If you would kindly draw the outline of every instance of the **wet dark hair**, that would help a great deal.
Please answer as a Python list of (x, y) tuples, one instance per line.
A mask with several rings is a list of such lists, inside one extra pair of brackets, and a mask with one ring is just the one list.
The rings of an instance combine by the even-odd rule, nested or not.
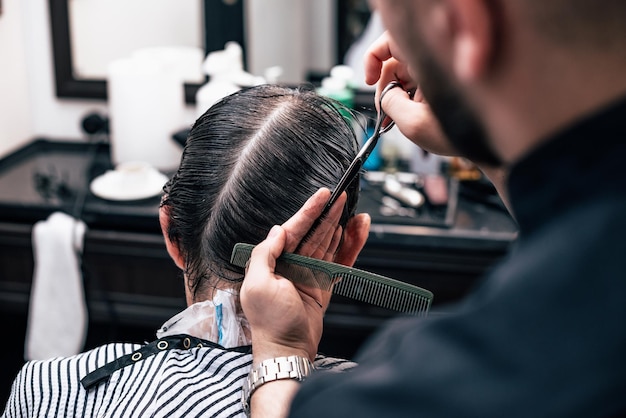
[[(308, 198), (321, 187), (334, 188), (358, 151), (358, 145), (351, 123), (340, 105), (306, 88), (294, 89), (269, 85), (263, 85), (242, 90), (225, 98), (214, 105), (195, 122), (188, 137), (178, 170), (164, 188), (165, 194), (162, 205), (167, 206), (169, 217), (168, 238), (177, 245), (184, 259), (189, 288), (194, 296), (207, 289), (220, 286), (220, 281), (236, 283), (243, 281), (243, 270), (230, 264), (229, 260), (234, 244), (240, 242), (256, 244), (263, 240), (273, 225), (281, 224), (295, 214)], [(358, 179), (347, 189), (348, 199), (341, 221), (343, 227), (354, 213), (358, 197)]]

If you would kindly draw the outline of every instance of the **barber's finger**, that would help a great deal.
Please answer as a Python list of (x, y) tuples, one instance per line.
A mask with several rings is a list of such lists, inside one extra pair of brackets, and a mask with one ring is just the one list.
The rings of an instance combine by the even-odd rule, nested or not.
[(383, 62), (384, 62), (392, 57), (391, 51), (389, 45), (389, 35), (385, 32), (376, 40), (375, 40), (365, 53), (364, 64), (365, 82), (370, 85), (374, 84), (379, 80), (381, 73)]
[(323, 258), (331, 242), (337, 226), (341, 217), (347, 197), (346, 193), (344, 191), (330, 209), (326, 215), (321, 221), (312, 234), (306, 241), (301, 243), (298, 253), (307, 256), (315, 258)]
[(413, 101), (420, 102), (425, 102), (425, 99), (423, 95), (422, 90), (418, 87), (416, 87), (413, 94)]
[[(326, 228), (320, 228), (319, 241), (314, 253), (312, 256), (316, 258), (323, 258), (328, 251), (333, 242), (339, 226), (339, 221), (343, 213), (345, 204), (347, 200), (347, 195), (344, 191), (333, 207), (329, 212), (327, 217), (322, 221), (327, 223)], [(314, 232), (312, 243), (314, 243), (316, 234)]]
[(451, 156), (458, 155), (458, 152), (447, 139), (437, 119), (427, 103), (412, 100), (408, 93), (400, 88), (389, 90), (383, 99), (382, 106), (388, 116), (393, 119), (402, 134), (416, 144), (425, 150), (440, 155), (444, 155)]
[(322, 188), (310, 197), (301, 208), (301, 209), (282, 225), (287, 235), (285, 247), (285, 251), (290, 252), (294, 251), (302, 239), (322, 212), (324, 207), (330, 198), (330, 191), (326, 188)]
[(260, 279), (259, 278), (273, 274), (276, 264), (276, 259), (282, 254), (284, 247), (286, 235), (283, 228), (276, 225), (270, 231), (266, 239), (257, 245), (253, 249), (246, 271), (246, 280), (243, 282), (249, 284)]
[(401, 124), (405, 121), (409, 121), (415, 118), (415, 114), (420, 112), (420, 108), (419, 103), (413, 101), (408, 92), (402, 88), (394, 88), (387, 91), (382, 101), (382, 106), (385, 113), (395, 121)]
[(338, 244), (337, 239), (338, 241), (337, 234), (341, 232), (341, 227), (337, 225), (334, 229), (330, 229), (326, 235), (314, 251), (309, 256), (314, 258), (332, 261), (332, 255), (337, 248)]
[(323, 260), (328, 261), (333, 261), (335, 257), (341, 241), (343, 233), (343, 228), (338, 225), (333, 235), (332, 240), (326, 251), (326, 253), (323, 257)]
[(406, 64), (394, 58), (386, 62), (382, 69), (381, 76), (381, 81), (379, 84), (377, 90), (379, 94), (384, 89), (389, 82), (396, 81), (401, 84), (405, 91), (414, 90), (418, 85), (418, 81), (416, 77)]
[[(256, 246), (253, 250), (245, 273), (245, 277), (241, 288), (240, 297), (242, 308), (247, 315), (259, 309), (267, 301), (267, 297), (272, 298), (271, 286), (276, 284), (274, 272), (276, 265), (276, 260), (283, 252), (286, 236), (285, 231), (279, 226), (274, 226), (270, 231), (267, 238)], [(269, 297), (267, 294), (269, 289)]]
[(334, 259), (334, 262), (348, 266), (353, 266), (360, 252), (368, 237), (371, 223), (371, 219), (369, 215), (365, 213), (361, 213), (356, 215), (350, 219), (344, 230), (343, 239)]
[(400, 83), (403, 89), (408, 92), (416, 90), (418, 86), (417, 81), (409, 69), (406, 64), (400, 62), (393, 58), (384, 63), (381, 73), (380, 80), (377, 86), (375, 94), (375, 103), (378, 109), (380, 95), (389, 83), (393, 81)]
[(364, 56), (364, 65), (365, 79), (366, 83), (371, 85), (378, 83), (379, 87), (379, 91), (387, 84), (391, 81), (397, 81), (408, 86), (417, 83), (414, 75), (408, 67), (406, 59), (402, 56), (401, 51), (397, 48), (389, 35), (386, 31), (369, 47)]

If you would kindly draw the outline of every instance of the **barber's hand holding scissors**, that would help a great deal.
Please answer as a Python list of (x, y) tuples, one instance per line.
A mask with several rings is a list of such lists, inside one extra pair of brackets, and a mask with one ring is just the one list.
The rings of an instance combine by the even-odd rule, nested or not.
[[(379, 103), (379, 96), (383, 88), (391, 81), (398, 81), (404, 89), (393, 89), (386, 94), (382, 103), (385, 112), (396, 124), (399, 130), (410, 140), (424, 149), (435, 154), (451, 156), (458, 155), (458, 153), (447, 140), (430, 108), (424, 99), (418, 87), (416, 76), (401, 56), (386, 31), (370, 46), (365, 55), (365, 81), (371, 85), (378, 83), (375, 103)], [(409, 91), (414, 92), (411, 96)]]
[[(432, 153), (445, 156), (459, 156), (460, 154), (448, 140), (442, 130), (436, 118), (420, 91), (416, 75), (403, 58), (394, 44), (387, 31), (370, 46), (365, 55), (365, 81), (372, 85), (377, 83), (376, 104), (383, 88), (391, 81), (399, 81), (403, 89), (390, 89), (382, 100), (382, 105), (386, 114), (394, 121), (401, 133), (421, 148)], [(508, 206), (508, 194), (506, 188), (507, 171), (505, 167), (495, 167), (482, 164), (477, 164), (480, 169), (493, 183), (504, 203)], [(408, 91), (415, 92), (411, 96)]]

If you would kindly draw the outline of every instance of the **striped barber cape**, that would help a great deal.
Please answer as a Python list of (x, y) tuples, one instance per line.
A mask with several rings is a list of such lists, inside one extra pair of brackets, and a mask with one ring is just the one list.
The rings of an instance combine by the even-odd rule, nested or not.
[[(249, 346), (226, 349), (214, 343), (187, 335), (178, 335), (160, 339), (146, 345), (117, 343), (108, 344), (74, 356), (26, 363), (15, 379), (9, 399), (2, 417), (245, 417), (241, 402), (242, 383), (251, 368), (252, 358)], [(356, 366), (350, 361), (318, 356), (315, 361), (315, 368), (342, 371)]]

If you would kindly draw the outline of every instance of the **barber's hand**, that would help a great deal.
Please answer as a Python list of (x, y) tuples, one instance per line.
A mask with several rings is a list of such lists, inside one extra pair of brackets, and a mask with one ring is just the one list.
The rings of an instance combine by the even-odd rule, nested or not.
[[(240, 293), (242, 308), (250, 324), (254, 359), (255, 363), (265, 359), (279, 356), (298, 355), (314, 359), (322, 333), (323, 316), (331, 296), (330, 292), (314, 288), (295, 285), (290, 281), (274, 273), (277, 259), (283, 251), (293, 252), (321, 212), (330, 197), (329, 189), (321, 189), (308, 200), (299, 212), (281, 226), (275, 226), (270, 232), (266, 240), (256, 246), (252, 253), (249, 266)], [(334, 259), (339, 247), (342, 229), (338, 224), (346, 198), (344, 193), (332, 207), (327, 216), (309, 240), (301, 246), (299, 254), (329, 261)]]
[[(365, 81), (371, 85), (378, 83), (375, 102), (378, 107), (378, 99), (382, 90), (390, 81), (398, 81), (404, 89), (394, 88), (388, 91), (383, 100), (382, 106), (388, 116), (393, 119), (400, 131), (408, 138), (423, 149), (432, 153), (445, 156), (460, 156), (460, 154), (447, 139), (429, 106), (422, 95), (417, 82), (417, 77), (404, 60), (386, 31), (370, 47), (365, 55)], [(505, 205), (509, 207), (506, 179), (508, 175), (507, 167), (493, 167), (478, 163), (477, 165), (495, 186)], [(415, 91), (412, 99), (406, 91)]]
[[(375, 102), (377, 107), (379, 96), (383, 88), (391, 81), (398, 81), (404, 87), (392, 89), (385, 95), (382, 105), (387, 115), (394, 120), (399, 130), (408, 138), (423, 149), (436, 154), (455, 157), (458, 153), (446, 138), (437, 120), (420, 92), (416, 76), (400, 55), (386, 31), (370, 47), (365, 55), (365, 81), (371, 85), (378, 83)], [(412, 98), (406, 91), (415, 91)]]

